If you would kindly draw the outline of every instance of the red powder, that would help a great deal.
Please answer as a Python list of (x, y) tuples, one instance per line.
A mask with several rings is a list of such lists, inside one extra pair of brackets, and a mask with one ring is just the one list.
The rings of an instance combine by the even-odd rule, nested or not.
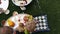
[(26, 2), (27, 5), (27, 0), (22, 0)]

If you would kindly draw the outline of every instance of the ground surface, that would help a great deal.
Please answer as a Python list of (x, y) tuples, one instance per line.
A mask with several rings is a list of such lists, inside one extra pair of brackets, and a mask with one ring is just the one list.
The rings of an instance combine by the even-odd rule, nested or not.
[[(40, 5), (41, 9), (39, 9), (37, 4), (35, 0), (33, 0), (33, 2), (29, 5), (27, 6), (27, 10), (24, 12), (27, 13), (32, 14), (34, 16), (43, 14), (47, 14), (48, 18), (48, 22), (51, 30), (49, 31), (51, 32), (40, 32), (35, 34), (60, 34), (60, 0), (39, 0)], [(20, 11), (22, 10), (18, 8), (20, 7), (15, 6), (12, 2), (11, 0), (10, 1), (9, 8), (7, 8), (11, 11), (10, 14), (7, 15), (3, 14), (0, 15), (0, 22), (5, 19), (5, 20), (11, 16), (13, 11), (18, 11), (20, 13), (24, 11)]]

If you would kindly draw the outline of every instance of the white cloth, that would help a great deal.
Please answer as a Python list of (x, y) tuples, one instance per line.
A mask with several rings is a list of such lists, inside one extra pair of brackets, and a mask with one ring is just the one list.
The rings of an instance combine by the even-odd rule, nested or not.
[(0, 8), (3, 8), (3, 10), (7, 10), (9, 4), (9, 0), (1, 0), (2, 3), (0, 4)]

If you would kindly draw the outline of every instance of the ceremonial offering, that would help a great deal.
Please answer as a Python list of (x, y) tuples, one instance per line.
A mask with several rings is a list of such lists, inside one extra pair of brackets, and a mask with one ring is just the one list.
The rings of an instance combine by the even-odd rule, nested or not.
[[(13, 13), (13, 16), (10, 17), (10, 18), (7, 19), (5, 23), (4, 26), (8, 26), (14, 29), (15, 30), (19, 31), (20, 32), (26, 31), (26, 29), (27, 29), (28, 32), (33, 32), (35, 28), (35, 22), (33, 18), (33, 16), (28, 14), (23, 14), (21, 13), (21, 14), (19, 14), (16, 12)], [(25, 28), (27, 28), (25, 29)], [(25, 32), (25, 33), (27, 33)]]
[(0, 0), (0, 15), (2, 13), (9, 14), (10, 11), (7, 9), (9, 5), (9, 0)]
[(26, 6), (32, 2), (32, 0), (12, 0), (12, 1), (16, 6), (20, 6), (21, 10), (26, 10), (26, 7), (24, 6)]

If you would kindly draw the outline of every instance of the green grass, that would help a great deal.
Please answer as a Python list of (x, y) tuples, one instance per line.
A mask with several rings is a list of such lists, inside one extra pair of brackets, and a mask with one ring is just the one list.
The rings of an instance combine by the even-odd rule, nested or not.
[[(39, 0), (40, 5), (41, 9), (39, 9), (37, 4), (35, 0), (33, 1), (32, 2), (32, 3), (27, 6), (27, 10), (23, 12), (31, 14), (34, 16), (36, 15), (47, 14), (48, 20), (49, 25), (51, 30), (48, 32), (40, 32), (36, 34), (60, 34), (60, 0)], [(0, 22), (5, 19), (5, 20), (11, 16), (13, 11), (18, 11), (20, 13), (24, 11), (21, 11), (21, 9), (13, 4), (11, 0), (10, 1), (9, 8), (7, 8), (11, 11), (10, 14), (7, 15), (3, 14), (0, 15)]]

